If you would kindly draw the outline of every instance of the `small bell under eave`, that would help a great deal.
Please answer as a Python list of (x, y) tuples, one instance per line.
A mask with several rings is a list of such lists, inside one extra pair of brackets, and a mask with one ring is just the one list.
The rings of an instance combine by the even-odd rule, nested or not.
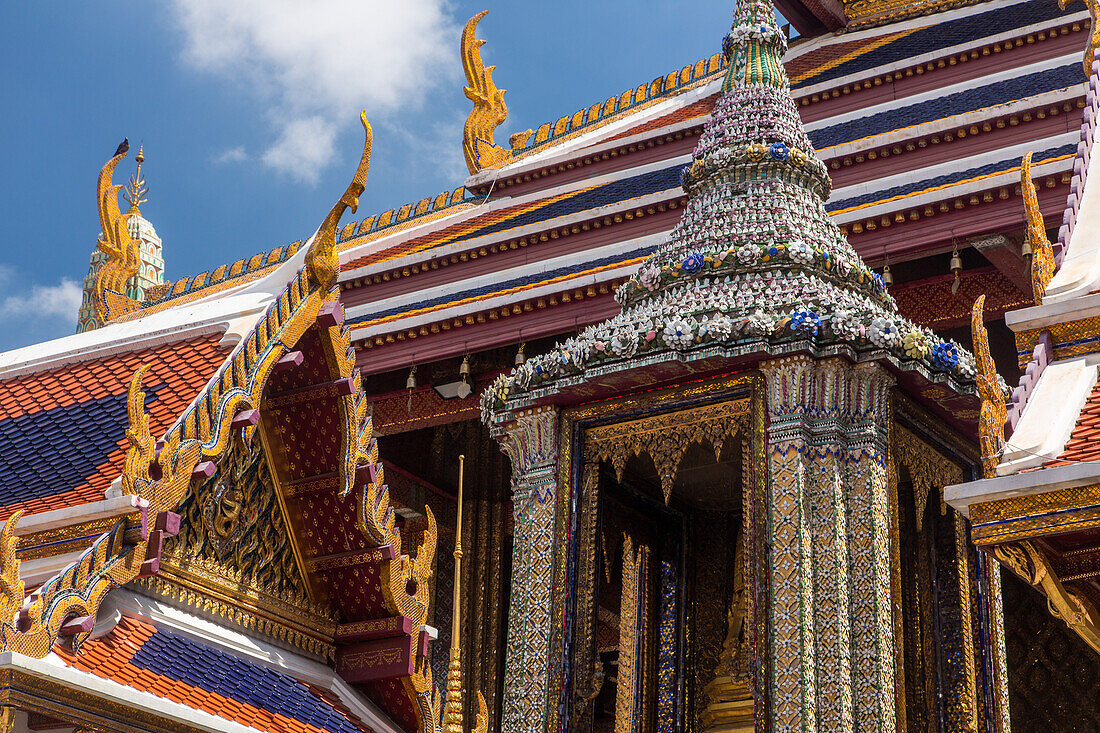
[(467, 354), (460, 365), (459, 374), (461, 383), (458, 389), (458, 397), (464, 399), (472, 394), (472, 388), (469, 382), (470, 370), (469, 358)]
[(953, 250), (949, 267), (954, 276), (951, 288), (952, 294), (956, 294), (960, 284), (960, 273), (963, 268), (963, 264), (956, 245)]
[(520, 366), (524, 364), (526, 360), (525, 353), (525, 343), (521, 343), (516, 354), (514, 364), (516, 366)]
[(894, 283), (894, 281), (891, 270), (890, 266), (888, 263), (883, 266), (883, 280), (886, 287), (891, 287)]
[(406, 388), (408, 392), (407, 410), (411, 415), (411, 404), (413, 391), (417, 388), (417, 381), (416, 376), (417, 366), (413, 365), (410, 370), (406, 383)]
[(1033, 251), (1030, 240), (1030, 237), (1025, 237), (1021, 245), (1021, 255), (1024, 259), (1029, 261), (1033, 254)]

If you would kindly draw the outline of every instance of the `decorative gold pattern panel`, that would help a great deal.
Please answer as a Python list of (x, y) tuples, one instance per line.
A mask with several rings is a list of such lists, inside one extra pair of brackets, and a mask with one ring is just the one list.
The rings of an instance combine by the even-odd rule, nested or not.
[(689, 446), (696, 443), (712, 445), (718, 461), (725, 439), (747, 428), (747, 422), (750, 411), (749, 400), (745, 398), (738, 400), (592, 428), (585, 432), (585, 451), (586, 468), (597, 462), (609, 459), (620, 481), (628, 458), (637, 455), (650, 455), (658, 472), (664, 497), (667, 504), (681, 459)]

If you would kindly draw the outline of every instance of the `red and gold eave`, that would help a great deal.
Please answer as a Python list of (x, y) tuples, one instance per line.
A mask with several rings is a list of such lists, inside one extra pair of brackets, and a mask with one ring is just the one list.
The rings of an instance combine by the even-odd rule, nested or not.
[[(24, 633), (23, 621), (4, 623), (4, 649), (41, 657), (63, 640), (79, 651), (91, 627), (63, 632), (76, 617), (94, 618), (105, 591), (157, 570), (151, 540), (160, 541), (158, 522), (211, 474), (233, 431), (260, 429), (295, 540), (299, 563), (314, 595), (329, 600), (344, 623), (335, 640), (341, 672), (403, 729), (416, 732), (430, 715), (431, 680), (425, 657), (428, 577), (434, 545), (434, 524), (415, 560), (403, 554), (367, 409), (335, 290), (323, 292), (301, 271), (237, 348), (228, 353), (211, 337), (115, 356), (20, 378), (16, 387), (4, 391), (3, 408), (12, 419), (41, 415), (44, 435), (119, 430), (123, 438), (111, 441), (95, 464), (113, 467), (79, 476), (87, 499), (98, 499), (118, 474), (141, 495), (142, 510), (129, 512), (108, 531), (92, 538), (86, 554), (38, 590), (31, 607), (33, 625)], [(67, 413), (49, 413), (96, 400), (115, 400), (90, 427)], [(20, 583), (14, 549), (0, 563), (7, 581)], [(131, 366), (149, 364), (145, 379), (126, 387)], [(128, 422), (133, 435), (128, 451), (126, 433)]]
[[(1018, 573), (1051, 599), (1053, 609), (1067, 599), (1078, 596), (1093, 607), (1100, 607), (1100, 482), (1071, 485), (1065, 488), (970, 504), (969, 511), (972, 538), (975, 544)], [(1046, 471), (1064, 469), (1076, 464), (1094, 465), (1100, 474), (1100, 387), (1093, 388), (1080, 413), (1069, 439), (1060, 454), (1040, 467), (1025, 470), (1022, 474), (1035, 476), (1035, 484), (1044, 483)], [(1096, 627), (1100, 618), (1082, 611), (1080, 620)]]

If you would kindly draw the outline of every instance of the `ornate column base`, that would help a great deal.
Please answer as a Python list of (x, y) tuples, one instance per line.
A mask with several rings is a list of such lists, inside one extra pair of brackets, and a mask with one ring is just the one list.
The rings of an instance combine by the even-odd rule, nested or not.
[(702, 729), (703, 733), (753, 733), (755, 729), (755, 716), (753, 694), (747, 683), (726, 675), (714, 679), (705, 689), (705, 693), (711, 701), (701, 716)]

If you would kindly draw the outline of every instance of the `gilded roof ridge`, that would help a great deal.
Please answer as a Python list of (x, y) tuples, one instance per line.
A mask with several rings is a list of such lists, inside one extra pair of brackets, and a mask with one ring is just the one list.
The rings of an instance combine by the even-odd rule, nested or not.
[[(246, 258), (164, 284), (153, 292), (153, 297), (129, 317), (117, 320), (131, 320), (207, 296), (265, 274), (297, 253), (309, 237)], [(468, 202), (465, 198), (465, 188), (461, 186), (399, 207), (356, 221), (350, 222), (341, 228), (337, 236), (338, 252), (347, 249), (351, 241), (364, 235), (377, 233)]]
[(545, 147), (562, 141), (577, 133), (590, 130), (638, 111), (658, 101), (697, 87), (716, 78), (725, 68), (726, 62), (721, 53), (716, 53), (698, 61), (613, 96), (551, 122), (544, 123), (535, 130), (528, 130), (511, 136), (512, 159), (506, 165)]

